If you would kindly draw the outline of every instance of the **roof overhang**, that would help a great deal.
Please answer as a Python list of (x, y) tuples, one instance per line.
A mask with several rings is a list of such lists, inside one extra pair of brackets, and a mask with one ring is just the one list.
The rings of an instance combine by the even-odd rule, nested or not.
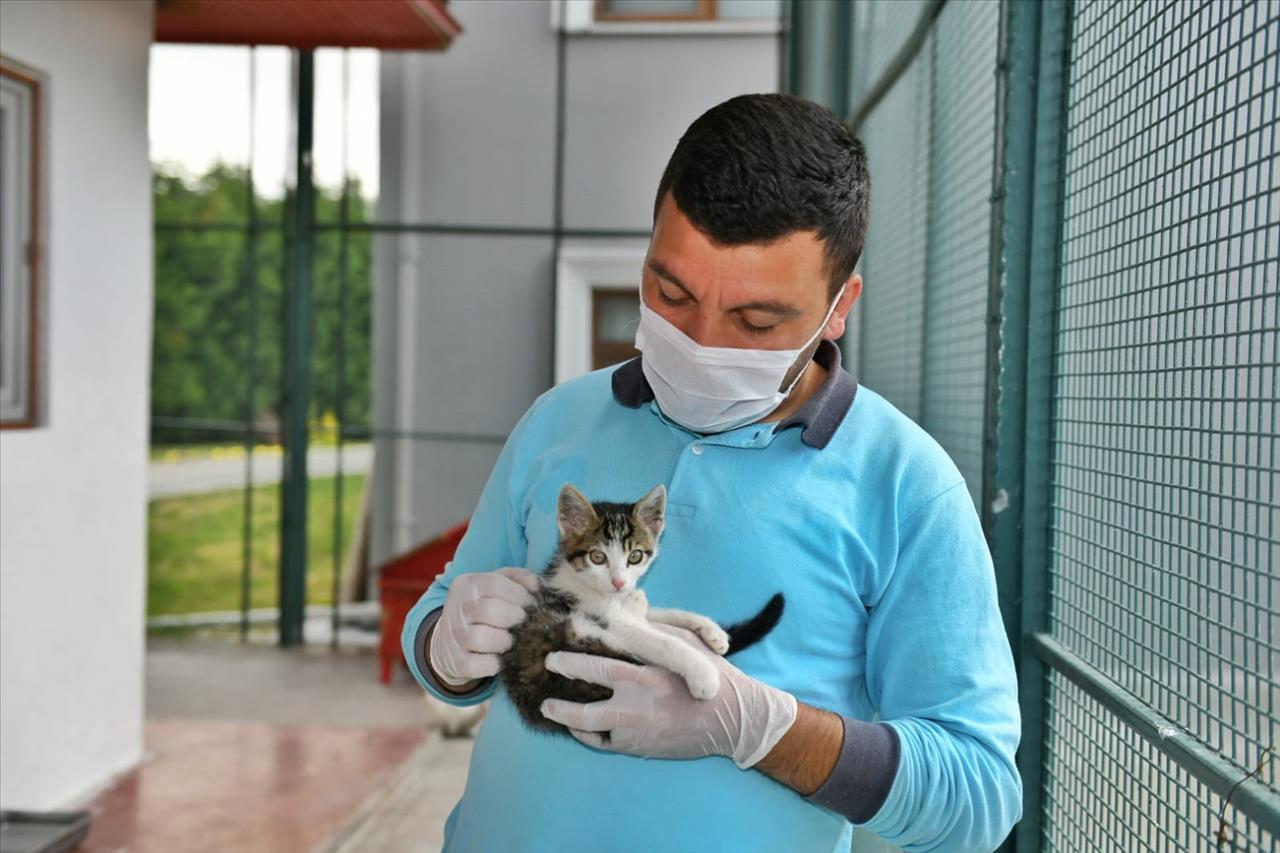
[(392, 50), (445, 50), (461, 32), (461, 27), (445, 9), (446, 0), (160, 0), (155, 9), (155, 42), (254, 45), (280, 45), (299, 48), (338, 47), (368, 47)]

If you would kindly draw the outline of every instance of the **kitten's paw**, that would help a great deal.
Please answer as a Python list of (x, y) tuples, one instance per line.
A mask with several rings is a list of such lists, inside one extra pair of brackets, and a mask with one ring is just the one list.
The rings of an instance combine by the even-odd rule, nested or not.
[(716, 667), (708, 662), (707, 668), (697, 667), (685, 679), (691, 695), (696, 699), (705, 700), (713, 698), (718, 692), (720, 688), (720, 675)]
[(709, 622), (698, 626), (696, 632), (700, 638), (708, 647), (712, 651), (722, 656), (728, 652), (730, 644), (729, 636), (721, 627)]

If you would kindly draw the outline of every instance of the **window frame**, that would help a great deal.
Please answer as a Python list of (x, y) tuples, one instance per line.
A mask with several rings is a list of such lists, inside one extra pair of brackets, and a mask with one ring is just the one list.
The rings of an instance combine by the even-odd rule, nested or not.
[[(41, 376), (39, 356), (42, 350), (41, 303), (43, 264), (43, 203), (42, 182), (44, 158), (43, 146), (44, 82), (41, 75), (7, 56), (0, 55), (0, 75), (30, 91), (29, 128), (17, 128), (27, 139), (29, 146), (29, 175), (21, 176), (26, 187), (28, 216), (26, 234), (19, 232), (18, 268), (26, 270), (26, 280), (19, 279), (13, 286), (26, 288), (25, 299), (26, 345), (24, 349), (15, 348), (13, 355), (27, 359), (18, 369), (26, 384), (18, 393), (17, 412), (8, 414), (0, 407), (0, 430), (32, 429), (39, 425), (42, 399), (40, 383)], [(0, 288), (6, 284), (0, 279)]]
[(717, 0), (696, 0), (697, 11), (690, 14), (663, 12), (651, 14), (619, 13), (608, 11), (607, 0), (594, 0), (593, 11), (595, 20), (601, 22), (653, 22), (676, 21), (718, 21)]
[(594, 239), (566, 240), (561, 245), (556, 259), (554, 347), (554, 380), (556, 384), (592, 371), (595, 305), (592, 293), (596, 290), (624, 290), (639, 294), (642, 271), (648, 247), (648, 239), (636, 238), (606, 242)]
[(638, 303), (638, 287), (619, 287), (615, 285), (598, 286), (591, 287), (591, 309), (592, 313), (591, 332), (591, 369), (595, 370), (625, 362), (639, 355), (633, 341), (610, 341), (602, 339), (600, 332), (601, 313), (604, 302), (611, 298), (628, 298)]

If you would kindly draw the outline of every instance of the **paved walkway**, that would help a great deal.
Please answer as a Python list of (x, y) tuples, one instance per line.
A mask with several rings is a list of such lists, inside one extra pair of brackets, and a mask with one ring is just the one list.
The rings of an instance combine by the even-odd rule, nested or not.
[(251, 721), (191, 719), (147, 719), (144, 730), (146, 753), (143, 762), (86, 805), (92, 815), (89, 835), (74, 853), (216, 853), (306, 853), (324, 844), (373, 793), (380, 790), (427, 736), (416, 728), (374, 728), (296, 724), (282, 725)]
[(397, 677), (389, 686), (378, 682), (379, 665), (375, 647), (332, 649), (315, 641), (328, 639), (309, 629), (306, 635), (312, 644), (287, 650), (276, 645), (274, 625), (253, 629), (254, 642), (244, 645), (232, 640), (193, 640), (149, 638), (146, 659), (146, 713), (149, 718), (247, 720), (279, 724), (313, 724), (334, 726), (424, 728), (427, 717), (421, 688), (408, 677)]
[[(216, 850), (249, 853), (430, 853), (441, 848), (444, 819), (462, 793), (472, 741), (442, 740), (423, 726), (427, 718), (421, 687), (402, 675), (389, 685), (379, 684), (376, 650), (366, 645), (331, 650), (326, 644), (284, 649), (274, 644), (274, 632), (255, 629), (247, 646), (223, 637), (149, 637), (146, 662), (146, 751), (142, 764), (73, 808), (88, 808), (93, 816), (90, 834), (74, 853), (211, 853)], [(391, 838), (402, 839), (404, 846), (387, 846)]]
[[(226, 458), (204, 458), (173, 461), (152, 461), (149, 465), (149, 495), (150, 499), (243, 488), (246, 475), (244, 454), (240, 453)], [(252, 474), (254, 485), (268, 485), (278, 483), (281, 478), (283, 455), (275, 452), (258, 452), (253, 455)], [(310, 476), (328, 477), (336, 475), (338, 456), (336, 446), (316, 446), (308, 449), (308, 472)], [(342, 464), (344, 473), (368, 474), (372, 464), (373, 450), (371, 443), (344, 444)]]
[(463, 793), (473, 743), (473, 739), (443, 739), (433, 736), (424, 741), (388, 782), (366, 801), (356, 815), (331, 843), (316, 849), (315, 853), (433, 853), (443, 847), (443, 828), (448, 815)]

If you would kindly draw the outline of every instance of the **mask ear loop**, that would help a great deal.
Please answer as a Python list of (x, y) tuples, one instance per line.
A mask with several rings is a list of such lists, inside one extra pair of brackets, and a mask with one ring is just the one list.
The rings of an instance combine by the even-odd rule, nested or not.
[(817, 349), (823, 339), (822, 334), (830, 320), (839, 301), (847, 285), (843, 284), (833, 299), (828, 311), (813, 337), (800, 353), (784, 375), (783, 379), (778, 389), (778, 393), (789, 394), (800, 379)]

